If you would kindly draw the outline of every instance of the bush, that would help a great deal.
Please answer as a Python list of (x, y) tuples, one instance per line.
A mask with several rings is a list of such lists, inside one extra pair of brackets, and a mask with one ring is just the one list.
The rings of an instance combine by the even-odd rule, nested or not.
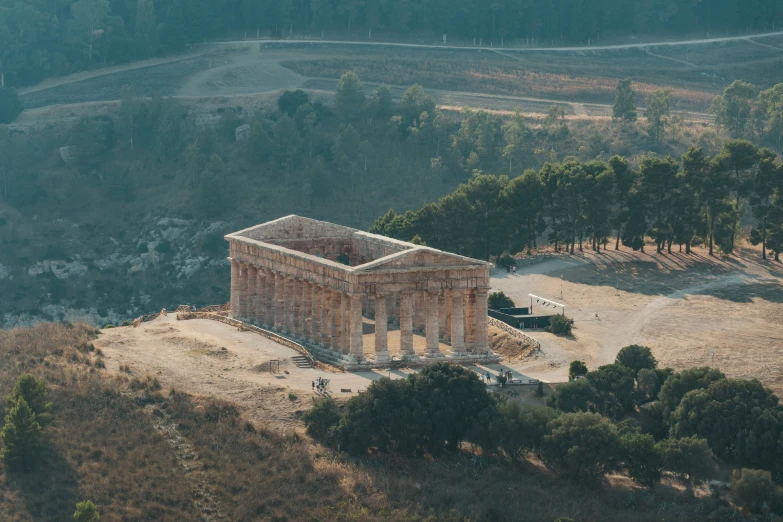
[(323, 441), (327, 441), (333, 437), (333, 430), (339, 423), (342, 415), (339, 407), (335, 400), (330, 397), (315, 400), (312, 408), (303, 414), (303, 419), (308, 434), (315, 439)]
[(277, 102), (280, 112), (286, 114), (290, 117), (293, 117), (299, 107), (309, 103), (309, 95), (303, 90), (298, 89), (294, 91), (287, 90), (282, 93)]
[(5, 462), (8, 469), (15, 471), (28, 470), (34, 466), (40, 458), (41, 442), (41, 427), (35, 418), (35, 414), (24, 399), (21, 397), (11, 405), (5, 417), (5, 424), (0, 434), (0, 439), (3, 443), (3, 448), (0, 452), (0, 456)]
[(658, 444), (663, 460), (664, 469), (674, 473), (681, 479), (685, 481), (692, 481), (699, 483), (711, 477), (715, 470), (715, 463), (712, 451), (706, 440), (695, 437), (687, 437), (676, 439), (669, 439), (662, 441)]
[(655, 358), (652, 354), (649, 347), (637, 345), (630, 345), (621, 349), (616, 358), (616, 363), (625, 366), (634, 370), (634, 375), (638, 374), (639, 370), (646, 369), (652, 370), (656, 368), (657, 362)]
[(510, 456), (515, 459), (520, 459), (529, 451), (539, 451), (544, 438), (549, 432), (548, 423), (558, 416), (558, 412), (551, 408), (539, 406), (521, 405), (516, 402), (508, 402), (497, 407), (503, 424), (499, 427), (500, 437), (499, 446)]
[(672, 435), (679, 437), (696, 436), (706, 439), (715, 454), (722, 458), (734, 461), (741, 465), (762, 469), (772, 469), (775, 464), (780, 438), (783, 433), (783, 410), (779, 406), (777, 397), (755, 380), (723, 379), (712, 383), (707, 389), (694, 390), (686, 394), (670, 418)]
[(76, 504), (76, 510), (73, 517), (76, 522), (97, 522), (100, 520), (100, 516), (94, 503), (89, 500), (85, 500)]
[(13, 122), (23, 110), (22, 104), (19, 100), (16, 90), (5, 87), (0, 87), (0, 124), (9, 124)]
[(438, 455), (447, 450), (456, 451), (460, 443), (487, 410), (494, 407), (494, 402), (475, 373), (459, 366), (452, 366), (446, 363), (435, 363), (403, 380), (381, 379), (372, 383), (364, 393), (349, 400), (346, 404), (343, 418), (339, 427), (339, 436), (347, 451), (361, 453), (373, 448), (383, 451), (395, 451), (402, 454), (429, 454)]
[(585, 412), (594, 410), (596, 401), (598, 400), (598, 392), (592, 384), (584, 378), (579, 380), (573, 381), (557, 386), (549, 397), (548, 401), (548, 405), (558, 410), (571, 413), (580, 411)]
[(491, 293), (488, 298), (488, 307), (493, 310), (496, 310), (504, 308), (513, 308), (515, 304), (512, 299), (507, 296), (501, 291)]
[(615, 418), (634, 409), (634, 398), (635, 372), (630, 368), (616, 364), (600, 366), (597, 370), (590, 372), (586, 375), (586, 380), (590, 382), (600, 394), (597, 402), (598, 410), (605, 415)]
[(624, 436), (622, 439), (624, 468), (630, 477), (643, 486), (649, 487), (659, 482), (661, 477), (661, 471), (663, 460), (660, 447), (656, 446), (655, 440), (651, 435), (645, 434), (634, 433)]
[(585, 363), (582, 361), (575, 360), (570, 363), (569, 370), (569, 381), (573, 381), (579, 378), (584, 376), (588, 373), (588, 369)]
[(544, 437), (541, 450), (543, 462), (549, 467), (569, 479), (587, 485), (598, 485), (605, 474), (618, 469), (621, 459), (621, 441), (616, 429), (606, 418), (594, 413), (569, 413), (556, 418), (549, 423), (550, 433)]
[(758, 512), (764, 504), (769, 505), (773, 503), (776, 493), (776, 486), (772, 478), (771, 473), (767, 471), (743, 468), (744, 469), (732, 471), (731, 486), (733, 498), (736, 504), (746, 508), (752, 512)]
[(664, 405), (666, 418), (677, 408), (685, 394), (693, 390), (707, 388), (711, 383), (725, 378), (724, 374), (718, 370), (707, 367), (697, 367), (688, 369), (672, 375), (663, 382), (659, 394), (659, 398)]
[(572, 335), (572, 321), (564, 316), (562, 315), (555, 315), (550, 317), (550, 323), (546, 330), (557, 335)]

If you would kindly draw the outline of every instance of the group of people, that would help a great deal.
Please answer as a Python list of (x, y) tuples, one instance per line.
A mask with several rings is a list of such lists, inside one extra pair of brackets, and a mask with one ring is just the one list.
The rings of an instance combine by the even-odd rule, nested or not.
[(516, 265), (509, 265), (507, 268), (508, 273), (513, 274), (511, 275), (516, 275)]
[(326, 388), (330, 381), (329, 379), (324, 379), (319, 376), (316, 380), (311, 382), (311, 386), (313, 391), (317, 391), (319, 394), (325, 392)]
[[(509, 383), (512, 379), (512, 371), (508, 370), (504, 372), (502, 368), (499, 368), (497, 377), (500, 378), (505, 376)], [(492, 384), (492, 377), (489, 371), (484, 374), (480, 374), (482, 381), (488, 384)]]

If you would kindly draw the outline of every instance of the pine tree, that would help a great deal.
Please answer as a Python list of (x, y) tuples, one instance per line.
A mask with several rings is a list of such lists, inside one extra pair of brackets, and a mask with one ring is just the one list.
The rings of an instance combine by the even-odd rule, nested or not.
[(613, 108), (613, 118), (631, 122), (636, 121), (637, 117), (636, 106), (636, 95), (632, 87), (632, 80), (629, 78), (618, 82), (616, 95)]
[(47, 390), (43, 380), (37, 380), (30, 374), (24, 374), (17, 379), (12, 394), (8, 397), (7, 401), (9, 409), (17, 403), (20, 398), (24, 399), (35, 416), (38, 423), (42, 428), (51, 423), (51, 414), (50, 416), (51, 402), (46, 401)]
[(85, 500), (76, 504), (76, 510), (73, 517), (76, 522), (98, 522), (100, 519), (100, 515), (96, 507), (92, 501), (88, 500)]
[(3, 445), (0, 455), (10, 470), (26, 470), (33, 466), (40, 456), (41, 442), (41, 427), (36, 420), (35, 415), (30, 407), (23, 397), (19, 397), (7, 413), (5, 419), (5, 424), (0, 434)]

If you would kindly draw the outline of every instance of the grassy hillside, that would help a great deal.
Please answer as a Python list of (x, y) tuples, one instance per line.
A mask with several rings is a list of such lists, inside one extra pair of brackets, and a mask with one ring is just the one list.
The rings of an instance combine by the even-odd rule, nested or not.
[(0, 394), (7, 395), (20, 373), (30, 372), (47, 383), (54, 422), (44, 431), (47, 448), (42, 466), (27, 474), (8, 473), (0, 463), (0, 511), (8, 521), (58, 521), (70, 519), (76, 502), (86, 498), (95, 502), (104, 520), (279, 520), (532, 520), (550, 521), (564, 515), (581, 521), (616, 520), (640, 521), (667, 520), (700, 520), (732, 512), (713, 499), (681, 495), (677, 489), (665, 485), (646, 492), (617, 477), (601, 491), (585, 491), (552, 476), (535, 459), (515, 468), (501, 456), (481, 456), (467, 448), (458, 455), (430, 461), (378, 456), (355, 460), (315, 445), (301, 433), (282, 434), (246, 423), (231, 404), (160, 388), (154, 379), (134, 374), (132, 367), (116, 377), (101, 368), (101, 355), (90, 351), (90, 343), (98, 333), (85, 325), (49, 324), (0, 332)]

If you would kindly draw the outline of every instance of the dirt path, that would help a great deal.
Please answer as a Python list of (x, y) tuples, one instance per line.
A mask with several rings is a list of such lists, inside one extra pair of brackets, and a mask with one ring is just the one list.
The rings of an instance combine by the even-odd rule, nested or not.
[(688, 61), (666, 56), (652, 52), (649, 47), (645, 47), (641, 49), (647, 54), (654, 57), (662, 59), (671, 61), (685, 65), (689, 67), (694, 68), (698, 67), (698, 65)]
[(783, 333), (779, 326), (783, 311), (783, 272), (779, 263), (759, 261), (760, 253), (747, 250), (728, 260), (711, 258), (698, 249), (690, 257), (683, 254), (645, 254), (620, 250), (574, 256), (562, 255), (519, 269), (516, 277), (505, 273), (492, 276), (492, 290), (502, 290), (521, 306), (529, 306), (528, 292), (567, 304), (566, 314), (575, 320), (574, 336), (560, 337), (539, 330), (526, 332), (542, 343), (542, 351), (536, 358), (512, 363), (512, 367), (521, 373), (550, 382), (561, 382), (567, 378), (568, 363), (573, 360), (583, 360), (592, 368), (612, 362), (621, 347), (636, 343), (650, 346), (661, 364), (678, 369), (711, 363), (732, 377), (757, 378), (777, 392), (783, 390)]

